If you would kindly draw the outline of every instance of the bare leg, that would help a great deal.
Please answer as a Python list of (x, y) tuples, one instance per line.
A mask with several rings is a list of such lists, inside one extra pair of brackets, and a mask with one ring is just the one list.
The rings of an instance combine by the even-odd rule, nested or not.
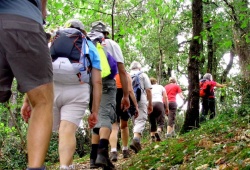
[(53, 91), (53, 83), (47, 83), (49, 84), (42, 85), (28, 92), (27, 91), (27, 95), (32, 107), (32, 111), (29, 123), (27, 138), (28, 160), (28, 166), (31, 168), (36, 168), (41, 167), (44, 163), (45, 156), (46, 156), (50, 140), (52, 129), (53, 116), (52, 114), (53, 100), (54, 96)]
[(120, 124), (121, 130), (121, 135), (122, 143), (123, 147), (128, 147), (129, 134), (128, 123), (127, 121), (121, 120), (121, 126)]
[(114, 123), (112, 126), (112, 131), (110, 135), (109, 141), (110, 143), (111, 149), (116, 148), (117, 148), (118, 134), (118, 132), (119, 128), (117, 123)]
[(76, 139), (75, 135), (77, 127), (75, 124), (64, 120), (62, 120), (60, 124), (59, 133), (59, 152), (60, 162), (60, 166), (68, 166), (72, 164), (73, 156), (75, 152), (76, 144)]

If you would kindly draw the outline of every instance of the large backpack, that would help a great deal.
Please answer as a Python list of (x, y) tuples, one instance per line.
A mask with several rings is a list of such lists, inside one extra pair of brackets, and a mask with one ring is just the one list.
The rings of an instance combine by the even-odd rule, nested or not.
[(200, 97), (204, 98), (205, 97), (209, 97), (211, 93), (211, 84), (209, 80), (203, 79), (200, 81), (199, 87), (200, 85), (200, 89), (199, 93)]
[(54, 76), (53, 77), (55, 82), (59, 82), (65, 84), (88, 83), (90, 78), (89, 74), (92, 68), (92, 64), (89, 55), (89, 50), (86, 37), (78, 29), (72, 28), (64, 28), (66, 29), (61, 29), (56, 32), (56, 35), (51, 44), (50, 51), (53, 63), (52, 62), (53, 68), (53, 72)]
[(143, 72), (139, 72), (131, 76), (132, 80), (132, 85), (135, 96), (137, 100), (137, 102), (139, 102), (141, 98), (142, 89), (141, 87), (140, 78), (140, 74)]

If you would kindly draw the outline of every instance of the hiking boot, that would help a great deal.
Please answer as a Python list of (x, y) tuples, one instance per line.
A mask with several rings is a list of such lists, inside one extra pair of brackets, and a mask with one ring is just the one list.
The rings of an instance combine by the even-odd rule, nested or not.
[(172, 138), (172, 134), (170, 134), (166, 133), (166, 138)]
[(114, 166), (110, 160), (111, 159), (107, 159), (107, 166), (105, 166), (101, 169), (106, 170), (116, 170), (115, 166)]
[(138, 153), (141, 149), (141, 145), (138, 140), (137, 142), (134, 138), (131, 144), (130, 143), (130, 147), (133, 151), (134, 150), (135, 153)]
[(129, 150), (124, 150), (122, 151), (123, 157), (124, 158), (129, 158), (130, 156)]
[(100, 149), (98, 149), (97, 159), (96, 159), (95, 163), (96, 165), (101, 167), (106, 166), (107, 166), (107, 159), (109, 159), (108, 152), (108, 150), (104, 148)]
[(117, 160), (118, 153), (115, 151), (116, 152), (111, 152), (110, 155), (110, 160), (114, 162), (118, 161)]
[(157, 142), (161, 141), (161, 139), (158, 133), (155, 133), (156, 140)]
[(100, 167), (95, 164), (95, 160), (94, 159), (90, 159), (90, 169), (96, 169)]
[(154, 143), (156, 140), (155, 136), (151, 136), (151, 143)]

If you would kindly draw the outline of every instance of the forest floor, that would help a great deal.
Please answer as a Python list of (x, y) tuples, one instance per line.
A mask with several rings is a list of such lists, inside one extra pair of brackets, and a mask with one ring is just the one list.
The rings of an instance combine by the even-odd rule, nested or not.
[[(123, 160), (121, 152), (119, 154), (118, 161), (114, 163), (117, 170), (209, 170), (250, 170), (250, 119), (249, 114), (245, 116), (240, 116), (233, 113), (227, 113), (225, 114), (221, 114), (217, 116), (213, 120), (209, 120), (202, 124), (200, 128), (191, 131), (182, 135), (178, 135), (174, 138), (163, 139), (161, 142), (157, 142), (151, 143), (149, 139), (148, 140), (144, 139), (142, 143), (142, 149), (139, 153), (135, 154), (130, 150), (131, 157)], [(82, 158), (73, 159), (77, 169), (82, 170), (84, 169), (89, 170), (89, 155), (87, 155)], [(49, 166), (49, 169), (53, 170), (55, 169)]]

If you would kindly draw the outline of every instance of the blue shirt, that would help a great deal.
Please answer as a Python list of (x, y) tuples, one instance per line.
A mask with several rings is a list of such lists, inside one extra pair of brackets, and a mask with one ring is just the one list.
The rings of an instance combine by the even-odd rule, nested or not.
[(34, 4), (33, 4), (27, 0), (0, 0), (0, 14), (12, 14), (21, 16), (32, 19), (41, 24), (43, 24), (43, 20), (41, 10), (41, 4), (40, 0), (35, 0), (38, 6), (37, 8)]
[(101, 70), (100, 57), (97, 50), (95, 46), (91, 41), (87, 40), (87, 41), (89, 48), (89, 53), (90, 59), (92, 63), (92, 67), (97, 69), (100, 70)]

